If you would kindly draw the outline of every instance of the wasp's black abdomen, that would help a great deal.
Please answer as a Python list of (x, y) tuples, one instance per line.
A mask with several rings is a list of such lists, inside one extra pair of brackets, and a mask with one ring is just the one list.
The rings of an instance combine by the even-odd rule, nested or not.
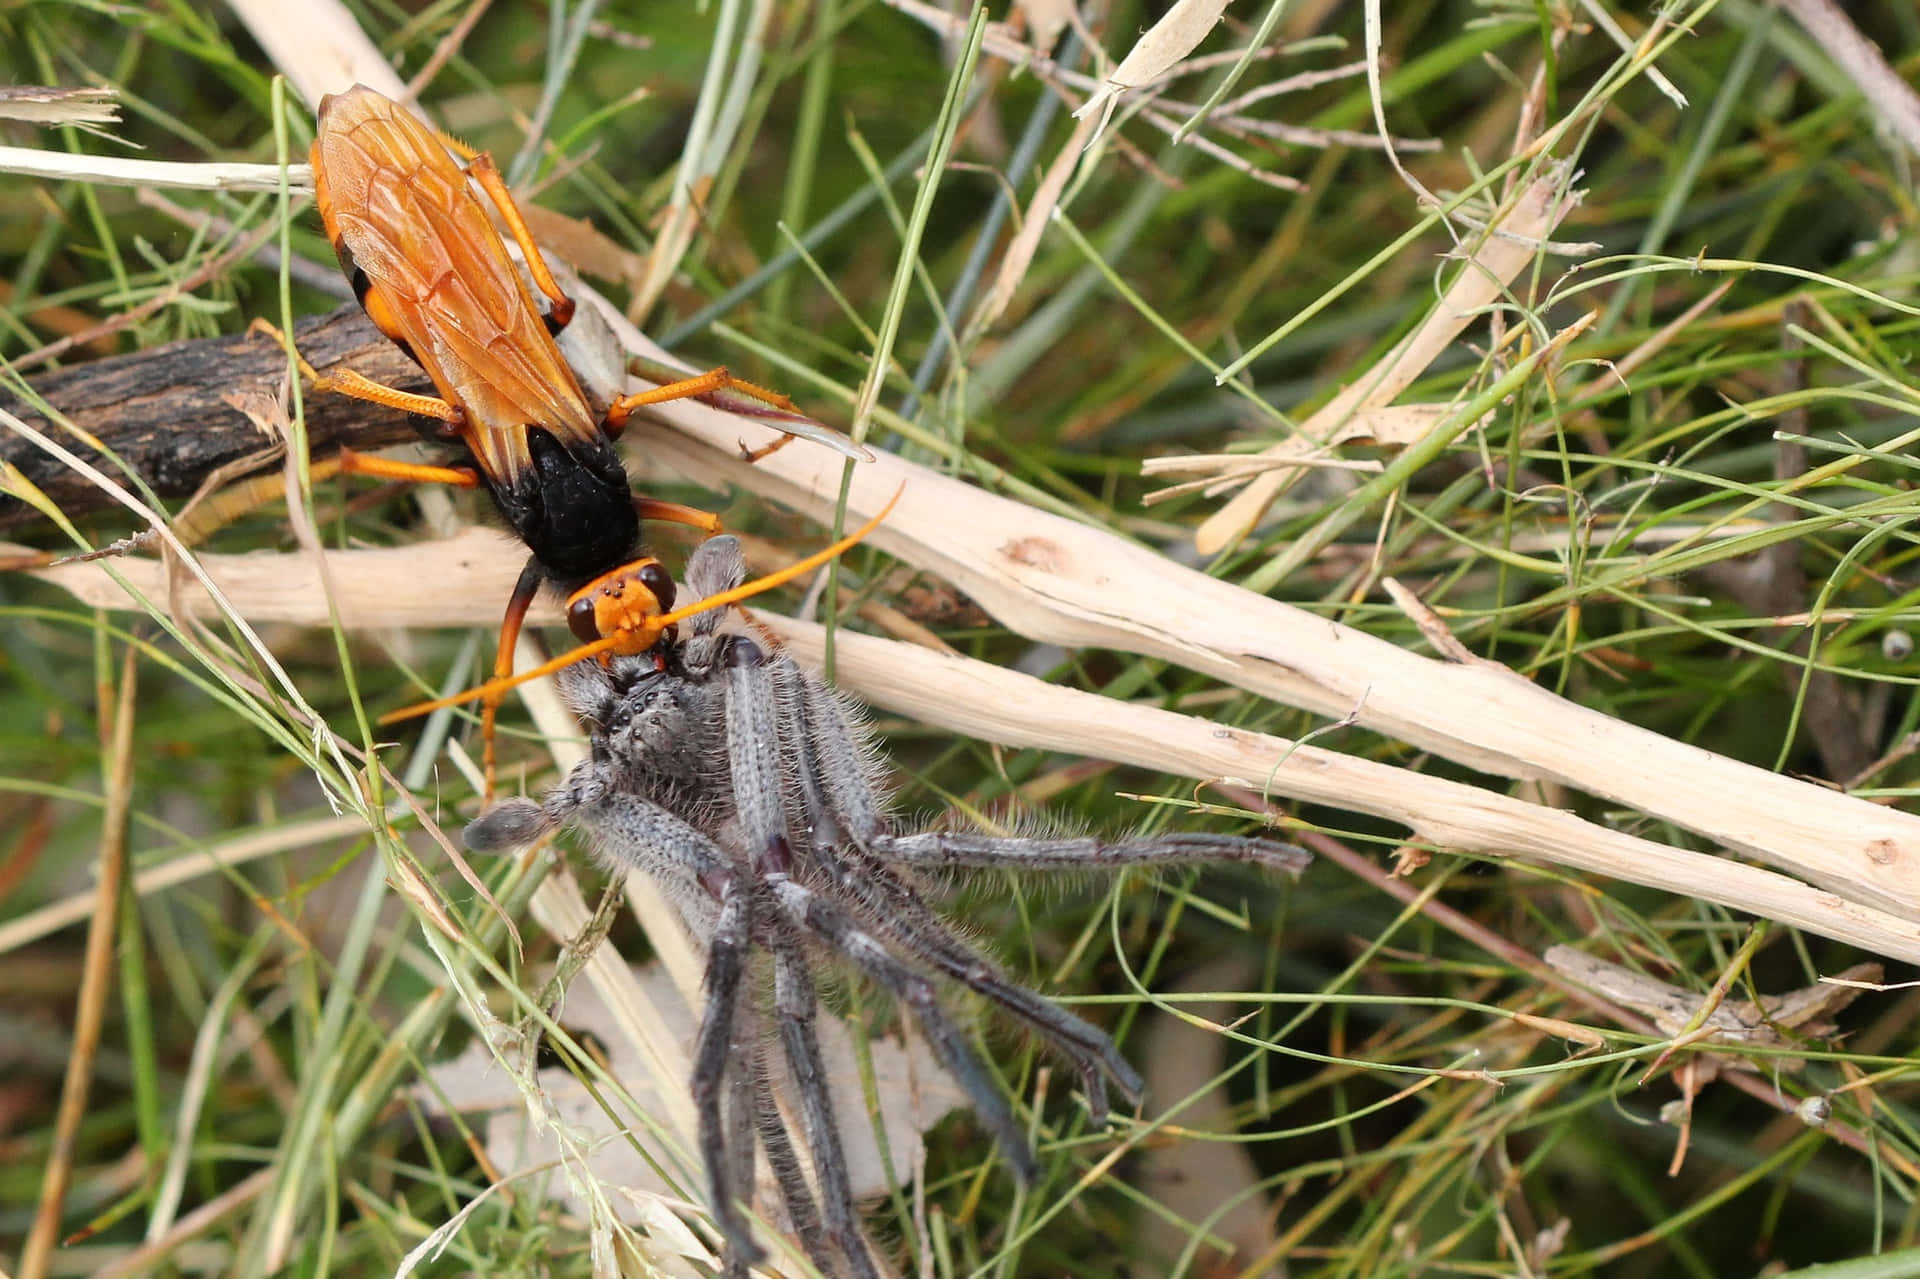
[(494, 486), (494, 496), (505, 518), (555, 580), (570, 589), (623, 564), (633, 556), (640, 543), (640, 525), (624, 470), (605, 439), (571, 452), (544, 429), (529, 429), (527, 439), (531, 463), (511, 486)]

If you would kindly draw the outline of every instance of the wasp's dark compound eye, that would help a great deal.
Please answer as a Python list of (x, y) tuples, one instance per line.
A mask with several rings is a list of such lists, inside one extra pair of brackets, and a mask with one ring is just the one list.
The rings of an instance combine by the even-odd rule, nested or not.
[(643, 565), (639, 571), (639, 580), (654, 596), (662, 612), (671, 611), (675, 597), (675, 587), (671, 577), (658, 561)]
[(575, 601), (569, 606), (567, 619), (569, 628), (576, 639), (583, 644), (591, 643), (601, 638), (598, 631), (596, 611), (592, 597), (584, 597)]

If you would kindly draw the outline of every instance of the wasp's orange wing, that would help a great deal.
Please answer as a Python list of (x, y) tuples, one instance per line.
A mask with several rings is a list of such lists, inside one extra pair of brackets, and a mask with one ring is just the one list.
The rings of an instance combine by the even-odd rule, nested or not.
[(408, 347), (443, 396), (468, 412), (465, 442), (495, 482), (512, 483), (527, 462), (526, 428), (543, 427), (564, 444), (592, 445), (601, 438), (597, 421), (478, 196), (438, 135), (397, 104), (369, 89), (358, 87), (322, 100), (314, 155), (318, 201), (344, 260), (367, 277), (363, 304), (382, 331)]

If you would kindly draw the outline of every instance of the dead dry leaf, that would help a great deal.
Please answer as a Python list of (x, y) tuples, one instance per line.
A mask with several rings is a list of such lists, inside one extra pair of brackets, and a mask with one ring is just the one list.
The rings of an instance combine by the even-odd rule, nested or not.
[[(1852, 966), (1831, 979), (1755, 1001), (1727, 999), (1708, 1010), (1699, 1027), (1689, 1032), (1705, 998), (1701, 992), (1683, 988), (1566, 945), (1549, 948), (1542, 958), (1553, 970), (1617, 1003), (1645, 1014), (1663, 1034), (1766, 1047), (1790, 1047), (1789, 1031), (1803, 1039), (1823, 1039), (1836, 1032), (1833, 1017), (1881, 978), (1883, 966), (1869, 962)], [(1781, 1069), (1798, 1070), (1803, 1063), (1796, 1059), (1776, 1059)]]
[(116, 95), (112, 89), (87, 87), (69, 88), (23, 85), (0, 86), (0, 118), (45, 126), (75, 125), (106, 137), (95, 126), (117, 124), (120, 118)]
[(1031, 45), (1039, 57), (1050, 56), (1056, 41), (1075, 16), (1073, 0), (1015, 0), (1015, 8), (1025, 15)]
[(1073, 113), (1077, 119), (1098, 118), (1103, 129), (1122, 93), (1160, 79), (1204, 40), (1221, 18), (1226, 7), (1226, 0), (1177, 0), (1162, 17), (1138, 39), (1123, 60), (1109, 73), (1101, 87)]
[(1096, 128), (1092, 116), (1082, 119), (1055, 157), (1036, 188), (1019, 231), (1009, 245), (991, 289), (980, 305), (969, 325), (972, 331), (982, 331), (992, 325), (1005, 311), (1019, 285), (1025, 277), (1047, 227), (1051, 223), (1060, 198)]

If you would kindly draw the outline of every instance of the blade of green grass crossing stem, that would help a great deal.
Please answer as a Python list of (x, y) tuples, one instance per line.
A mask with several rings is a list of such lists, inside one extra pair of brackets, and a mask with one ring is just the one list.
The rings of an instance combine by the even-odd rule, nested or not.
[[(1012, 212), (1014, 196), (1034, 163), (1063, 104), (1056, 95), (1044, 95), (1035, 107), (1008, 164), (1005, 183), (996, 188), (994, 200), (980, 226), (961, 273), (948, 293), (944, 308), (947, 323), (936, 330), (914, 372), (912, 389), (902, 397), (898, 416), (907, 419), (915, 418), (919, 403), (947, 351), (950, 333), (971, 301), (986, 264), (999, 245), (1000, 230)], [(1077, 33), (1069, 32), (1055, 61), (1062, 67), (1071, 70), (1078, 67), (1081, 49)]]
[(1410, 477), (1435, 459), (1472, 425), (1531, 378), (1544, 356), (1561, 348), (1557, 342), (1541, 346), (1472, 399), (1461, 406), (1444, 426), (1429, 433), (1394, 459), (1383, 472), (1371, 478), (1303, 536), (1246, 579), (1242, 585), (1257, 593), (1265, 593), (1310, 561), (1365, 514), (1406, 483)]
[[(670, 350), (766, 287), (769, 282), (796, 264), (801, 258), (800, 249), (788, 248), (777, 254), (762, 267), (681, 323), (661, 336), (660, 344)], [(800, 247), (810, 251), (817, 248), (864, 213), (879, 198), (880, 192), (864, 185), (797, 239)], [(884, 171), (888, 182), (897, 181), (911, 171), (924, 159), (935, 136), (935, 130), (929, 129), (894, 158)]]
[[(987, 8), (976, 0), (969, 22), (967, 38), (955, 65), (934, 129), (934, 143), (909, 220), (869, 370), (856, 401), (850, 436), (857, 444), (864, 441), (884, 382), (918, 260), (918, 251), (962, 115), (961, 109), (971, 83), (987, 24)], [(838, 504), (830, 536), (837, 541), (843, 534), (845, 508), (851, 487), (852, 462), (842, 470)], [(838, 600), (838, 560), (829, 566), (826, 586), (827, 616), (833, 618)], [(827, 679), (832, 679), (834, 664), (834, 632), (829, 625), (823, 663)]]

